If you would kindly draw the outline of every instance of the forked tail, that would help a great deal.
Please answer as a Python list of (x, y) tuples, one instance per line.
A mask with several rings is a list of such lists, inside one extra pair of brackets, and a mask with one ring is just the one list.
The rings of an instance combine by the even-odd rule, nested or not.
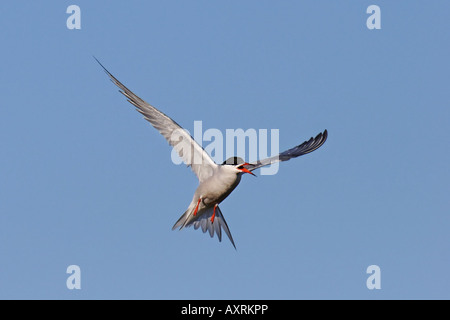
[[(218, 205), (214, 211), (214, 206), (202, 209), (197, 212), (195, 216), (193, 214), (195, 209), (195, 205), (194, 207), (189, 207), (187, 211), (183, 214), (173, 226), (172, 230), (179, 228), (180, 230), (186, 227), (194, 226), (195, 231), (196, 230), (201, 227), (201, 229), (205, 234), (208, 230), (211, 237), (214, 237), (214, 234), (216, 234), (220, 242), (222, 238), (222, 229), (228, 237), (236, 250), (236, 247), (229, 229), (225, 219)], [(214, 218), (212, 218), (214, 213)]]

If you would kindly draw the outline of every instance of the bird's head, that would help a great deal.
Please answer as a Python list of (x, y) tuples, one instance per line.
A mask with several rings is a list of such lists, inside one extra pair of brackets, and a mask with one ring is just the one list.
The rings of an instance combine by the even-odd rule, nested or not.
[(236, 157), (231, 157), (224, 161), (222, 165), (227, 165), (232, 166), (236, 169), (236, 173), (248, 173), (254, 176), (257, 176), (245, 167), (245, 165), (249, 165), (249, 163), (245, 162), (242, 158), (238, 157), (234, 156)]

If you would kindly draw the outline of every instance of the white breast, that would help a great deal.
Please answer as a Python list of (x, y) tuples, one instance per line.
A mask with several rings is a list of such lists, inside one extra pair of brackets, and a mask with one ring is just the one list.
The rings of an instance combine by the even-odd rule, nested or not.
[(225, 199), (236, 187), (240, 183), (241, 174), (238, 174), (236, 169), (232, 166), (226, 165), (218, 166), (217, 171), (209, 178), (201, 183), (195, 192), (195, 196), (202, 197), (204, 200), (205, 205), (219, 203)]

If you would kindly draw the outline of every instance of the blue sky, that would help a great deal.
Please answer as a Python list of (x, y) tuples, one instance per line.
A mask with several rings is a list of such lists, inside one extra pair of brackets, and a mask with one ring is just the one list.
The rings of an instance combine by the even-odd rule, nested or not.
[[(0, 145), (0, 299), (450, 299), (450, 236), (449, 103), (450, 45), (448, 21), (449, 1), (252, 1), (127, 1), (127, 5), (107, 1), (1, 2), (0, 9), (1, 72)], [(170, 162), (171, 149), (160, 135), (121, 96), (93, 58), (93, 54), (130, 89), (192, 131), (195, 120), (202, 120), (203, 129), (280, 129), (280, 150), (285, 150), (328, 128), (329, 138), (323, 147), (309, 155), (283, 163), (275, 176), (244, 177), (239, 187), (220, 205), (237, 245), (236, 251), (226, 238), (221, 243), (194, 229), (171, 231), (171, 227), (188, 206), (198, 182), (190, 170)], [(81, 269), (81, 290), (66, 289), (66, 267), (77, 264)], [(81, 7), (81, 30), (68, 30), (66, 8), (73, 3)], [(368, 30), (366, 8), (373, 3), (381, 7), (381, 30)], [(368, 290), (366, 267), (377, 264), (381, 270), (381, 290)]]

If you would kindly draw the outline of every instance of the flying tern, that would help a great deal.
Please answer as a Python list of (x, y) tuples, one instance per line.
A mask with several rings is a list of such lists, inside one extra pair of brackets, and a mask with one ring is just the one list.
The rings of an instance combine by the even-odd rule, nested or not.
[(185, 164), (192, 169), (199, 181), (199, 185), (188, 208), (173, 226), (172, 230), (193, 226), (195, 230), (199, 228), (206, 234), (207, 230), (212, 238), (215, 233), (221, 242), (223, 230), (235, 248), (235, 244), (226, 221), (218, 205), (238, 186), (242, 175), (246, 173), (254, 175), (253, 170), (278, 162), (284, 161), (304, 155), (314, 151), (324, 144), (328, 135), (326, 130), (304, 142), (275, 156), (249, 163), (238, 157), (232, 157), (220, 164), (216, 164), (207, 152), (178, 124), (174, 120), (139, 97), (130, 90), (116, 78), (94, 57), (118, 89), (127, 99), (144, 117), (153, 127), (157, 129), (177, 152)]

